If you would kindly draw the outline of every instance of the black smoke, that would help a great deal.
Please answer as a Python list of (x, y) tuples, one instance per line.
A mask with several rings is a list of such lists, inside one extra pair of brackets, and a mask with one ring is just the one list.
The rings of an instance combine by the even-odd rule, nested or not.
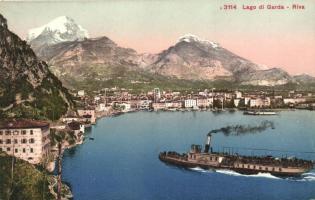
[(274, 127), (274, 123), (271, 121), (266, 120), (266, 121), (261, 122), (260, 124), (255, 126), (251, 125), (239, 125), (229, 126), (223, 127), (219, 129), (212, 130), (207, 134), (209, 135), (218, 133), (222, 133), (226, 136), (236, 136), (248, 134), (253, 134), (261, 132), (266, 130), (270, 128), (272, 129), (276, 128)]

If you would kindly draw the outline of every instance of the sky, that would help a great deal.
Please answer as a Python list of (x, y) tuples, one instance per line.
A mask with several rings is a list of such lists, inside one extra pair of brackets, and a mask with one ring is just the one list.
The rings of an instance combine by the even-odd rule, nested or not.
[[(191, 1), (179, 0), (110, 0), (78, 1), (74, 0), (62, 1), (29, 1), (0, 1), (0, 13), (7, 18), (10, 29), (24, 39), (29, 29), (43, 25), (60, 16), (69, 16), (88, 31), (91, 37), (107, 36), (121, 46), (132, 48), (141, 53), (157, 53), (175, 44), (180, 36), (190, 33), (211, 41), (217, 42), (223, 47), (235, 53), (256, 63), (272, 67), (280, 67), (292, 74), (300, 74), (305, 73), (315, 76), (315, 0), (309, 0), (195, 0)], [(294, 10), (290, 9), (282, 10), (243, 10), (242, 6), (254, 5), (258, 6), (262, 4), (266, 5), (282, 5), (290, 7), (294, 4), (305, 5), (305, 10)], [(237, 4), (237, 10), (222, 10), (224, 4)]]

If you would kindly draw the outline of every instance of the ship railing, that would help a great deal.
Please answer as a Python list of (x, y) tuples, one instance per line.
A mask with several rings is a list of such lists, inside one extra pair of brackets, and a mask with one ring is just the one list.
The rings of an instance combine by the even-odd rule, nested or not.
[(172, 158), (184, 160), (187, 159), (188, 155), (187, 157), (187, 154), (180, 154), (174, 151), (168, 151), (170, 152), (165, 152), (164, 156), (167, 156)]
[(299, 159), (276, 159), (273, 157), (263, 157), (253, 156), (255, 157), (241, 156), (243, 157), (238, 157), (238, 161), (242, 163), (248, 163), (264, 165), (280, 166), (287, 167), (306, 167), (308, 168), (313, 166), (312, 161), (310, 161)]

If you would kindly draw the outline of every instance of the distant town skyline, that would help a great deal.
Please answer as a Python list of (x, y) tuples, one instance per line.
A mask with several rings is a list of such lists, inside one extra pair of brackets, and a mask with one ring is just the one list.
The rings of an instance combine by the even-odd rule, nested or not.
[(63, 15), (71, 17), (84, 28), (88, 30), (91, 37), (107, 36), (120, 46), (132, 48), (141, 53), (158, 53), (175, 44), (180, 36), (190, 33), (207, 40), (217, 42), (223, 47), (238, 55), (250, 60), (256, 63), (270, 67), (279, 67), (294, 75), (304, 73), (315, 76), (315, 20), (315, 2), (311, 0), (279, 1), (274, 0), (274, 4), (283, 4), (287, 5), (298, 4), (305, 6), (306, 10), (275, 10), (247, 11), (241, 9), (243, 4), (254, 5), (267, 4), (271, 1), (257, 0), (242, 0), (234, 1), (240, 9), (226, 12), (220, 9), (226, 2), (221, 0), (185, 2), (177, 0), (173, 1), (166, 1), (137, 0), (127, 1), (121, 0), (111, 1), (69, 1), (63, 2), (55, 1), (0, 2), (0, 13), (7, 18), (10, 29), (24, 39), (29, 29), (44, 25), (55, 18)]

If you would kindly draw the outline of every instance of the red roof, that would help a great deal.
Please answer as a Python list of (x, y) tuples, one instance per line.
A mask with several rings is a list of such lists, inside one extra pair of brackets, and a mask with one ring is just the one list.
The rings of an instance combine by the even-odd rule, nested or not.
[(49, 123), (44, 121), (40, 121), (27, 119), (12, 119), (8, 120), (1, 120), (0, 123), (0, 129), (13, 129), (30, 128), (44, 128), (49, 126)]

